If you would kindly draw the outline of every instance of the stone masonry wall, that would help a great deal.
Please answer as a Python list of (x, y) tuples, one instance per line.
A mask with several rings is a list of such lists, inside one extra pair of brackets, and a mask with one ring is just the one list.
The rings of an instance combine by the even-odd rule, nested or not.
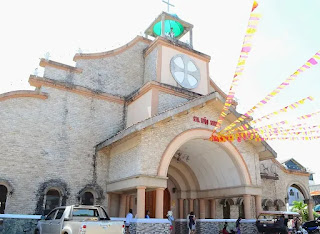
[(157, 78), (157, 62), (158, 48), (155, 48), (154, 50), (145, 57), (145, 62), (144, 79), (144, 83), (146, 83), (150, 81), (156, 80)]
[(163, 93), (164, 92), (159, 92), (159, 98), (158, 109), (158, 113), (160, 113), (167, 110), (174, 108), (182, 104), (187, 102), (189, 100), (185, 98), (183, 98), (169, 94)]
[(143, 42), (139, 42), (123, 52), (116, 55), (98, 59), (78, 59), (76, 66), (84, 70), (82, 73), (74, 77), (74, 84), (84, 86), (96, 90), (114, 95), (122, 96), (126, 96), (139, 88), (143, 85), (144, 67), (144, 63), (143, 50), (149, 45)]
[[(269, 168), (266, 170), (270, 170), (272, 167), (274, 171), (275, 170), (278, 175), (279, 179), (279, 180), (268, 179), (264, 178), (262, 179), (263, 183), (262, 190), (262, 199), (270, 199), (273, 201), (276, 199), (281, 199), (284, 203), (286, 197), (287, 199), (287, 195), (288, 191), (287, 192), (288, 187), (294, 184), (295, 184), (301, 187), (305, 191), (309, 194), (309, 177), (305, 176), (287, 173), (282, 170), (279, 165), (275, 163), (271, 160), (266, 160), (259, 163), (264, 166), (261, 166), (261, 168)], [(308, 199), (308, 196), (307, 198), (304, 199)]]
[(97, 166), (95, 147), (98, 143), (110, 137), (122, 129), (123, 106), (115, 103), (94, 99), (64, 91), (43, 87), (41, 91), (49, 93), (49, 98), (45, 100), (30, 98), (15, 98), (0, 102), (0, 117), (0, 155), (3, 162), (0, 166), (0, 178), (10, 182), (14, 190), (13, 194), (8, 196), (5, 213), (36, 214), (43, 206), (43, 191), (48, 186), (56, 186), (64, 192), (63, 200), (68, 204), (74, 204), (80, 190), (87, 186), (95, 187), (106, 192), (106, 185), (101, 180), (97, 183), (98, 171), (100, 176), (106, 177), (106, 172), (98, 168), (106, 164), (100, 161), (108, 159), (101, 159)]

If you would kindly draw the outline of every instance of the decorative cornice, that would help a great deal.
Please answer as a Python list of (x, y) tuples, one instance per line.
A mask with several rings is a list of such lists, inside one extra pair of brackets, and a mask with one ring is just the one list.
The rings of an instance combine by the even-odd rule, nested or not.
[(127, 97), (126, 100), (128, 104), (134, 101), (139, 98), (150, 90), (153, 89), (155, 89), (161, 92), (162, 92), (184, 98), (188, 99), (192, 99), (197, 97), (202, 96), (202, 95), (194, 93), (194, 92), (187, 91), (177, 88), (173, 86), (162, 84), (158, 82), (154, 81), (151, 81), (147, 83), (137, 91)]
[(132, 47), (139, 42), (143, 42), (149, 44), (151, 43), (151, 40), (148, 39), (141, 36), (137, 36), (131, 41), (125, 45), (116, 49), (104, 52), (96, 53), (89, 53), (83, 54), (85, 53), (78, 54), (80, 53), (75, 54), (73, 61), (76, 61), (82, 59), (99, 59), (107, 57), (114, 56), (118, 54), (122, 53)]
[(179, 51), (181, 52), (197, 58), (206, 62), (209, 62), (211, 58), (210, 56), (202, 53), (198, 51), (192, 49), (188, 47), (183, 46), (179, 44), (174, 44), (169, 40), (165, 38), (161, 37), (157, 37), (149, 46), (149, 47), (145, 49), (144, 54), (145, 57), (155, 48), (159, 45), (165, 46)]
[(26, 90), (20, 90), (18, 91), (13, 91), (1, 94), (0, 95), (0, 101), (4, 101), (9, 99), (18, 98), (36, 98), (41, 99), (43, 100), (48, 98), (48, 97), (47, 93), (39, 93), (38, 91)]
[(82, 73), (82, 69), (74, 67), (64, 64), (55, 61), (42, 59), (41, 58), (39, 66), (40, 65), (42, 67), (47, 67), (45, 66), (52, 67), (57, 69), (64, 70), (70, 72), (78, 73)]
[(124, 104), (124, 98), (116, 96), (111, 95), (106, 93), (103, 93), (90, 89), (81, 86), (70, 84), (71, 83), (62, 82), (50, 79), (49, 78), (39, 77), (31, 75), (29, 79), (30, 86), (34, 86), (40, 88), (41, 86), (45, 86), (58, 89), (63, 90), (81, 95), (104, 100), (113, 102), (121, 104)]

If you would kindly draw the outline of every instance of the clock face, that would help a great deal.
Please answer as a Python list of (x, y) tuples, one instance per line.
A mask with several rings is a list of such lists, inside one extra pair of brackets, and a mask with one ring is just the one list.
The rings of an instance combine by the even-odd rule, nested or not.
[(197, 87), (200, 81), (200, 73), (199, 69), (193, 60), (187, 56), (183, 54), (178, 54), (173, 57), (170, 62), (170, 66), (171, 74), (178, 84), (187, 89), (193, 89)]

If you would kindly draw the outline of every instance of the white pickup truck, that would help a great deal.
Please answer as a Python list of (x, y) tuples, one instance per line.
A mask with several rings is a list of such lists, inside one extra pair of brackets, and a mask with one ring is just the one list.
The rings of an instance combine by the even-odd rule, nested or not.
[(101, 234), (122, 234), (125, 232), (124, 225), (124, 221), (111, 221), (106, 212), (104, 208), (100, 206), (66, 206), (64, 207), (59, 207), (52, 210), (47, 216), (43, 216), (39, 222), (35, 231), (35, 234)]

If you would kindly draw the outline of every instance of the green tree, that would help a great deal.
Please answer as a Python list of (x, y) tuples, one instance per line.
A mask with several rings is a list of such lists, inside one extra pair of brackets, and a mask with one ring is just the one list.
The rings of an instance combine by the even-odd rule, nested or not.
[(302, 221), (304, 222), (308, 220), (308, 217), (307, 204), (306, 204), (302, 201), (293, 201), (293, 206), (291, 210), (294, 212), (298, 212), (301, 216), (302, 217)]

